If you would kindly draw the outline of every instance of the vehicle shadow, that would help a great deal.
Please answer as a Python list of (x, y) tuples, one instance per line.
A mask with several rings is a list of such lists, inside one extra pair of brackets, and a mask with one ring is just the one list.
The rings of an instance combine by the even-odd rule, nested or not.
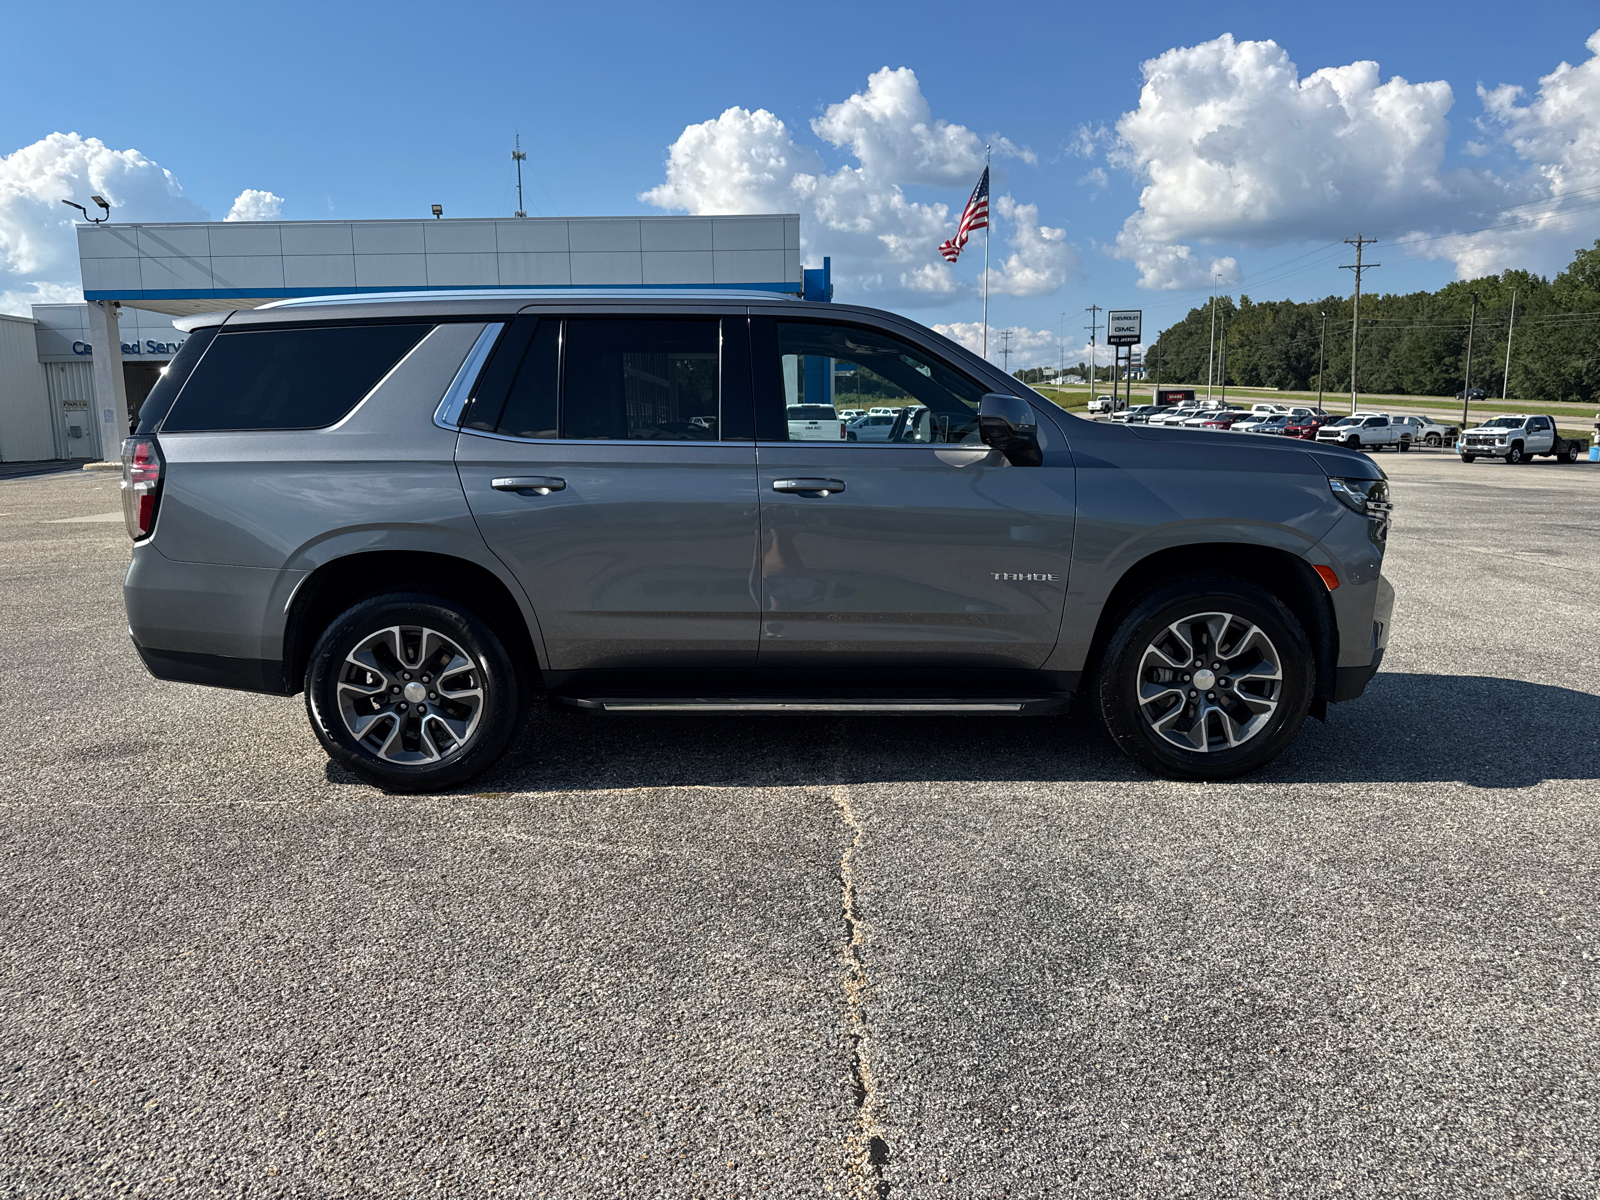
[[(456, 792), (575, 791), (627, 788), (756, 787), (893, 782), (1133, 782), (1148, 778), (1113, 746), (1090, 715), (1031, 718), (891, 716), (785, 717), (762, 715), (607, 715), (539, 708), (501, 764)], [(1327, 724), (1308, 719), (1298, 738), (1277, 761), (1247, 778), (1247, 783), (1308, 783), (1457, 781), (1485, 788), (1528, 787), (1547, 779), (1596, 779), (1600, 696), (1554, 686), (1483, 676), (1379, 673), (1361, 699), (1331, 707)]]

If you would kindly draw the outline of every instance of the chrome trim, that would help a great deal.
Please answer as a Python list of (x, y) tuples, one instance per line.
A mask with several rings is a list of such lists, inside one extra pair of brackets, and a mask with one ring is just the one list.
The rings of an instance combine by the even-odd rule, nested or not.
[(465, 404), (485, 361), (504, 327), (504, 322), (492, 322), (487, 324), (472, 346), (435, 412), (433, 420), (437, 426), (455, 432), (460, 432), (459, 426)]
[(772, 300), (798, 302), (800, 284), (795, 282), (796, 292), (784, 292), (753, 288), (749, 289), (683, 286), (618, 285), (614, 287), (552, 286), (529, 285), (521, 288), (505, 288), (419, 289), (412, 291), (358, 293), (281, 299), (257, 306), (258, 311), (375, 303), (397, 303), (439, 300), (515, 300), (527, 304), (549, 301), (588, 300), (600, 302), (659, 299), (675, 300), (761, 302)]
[(504, 441), (525, 445), (576, 446), (590, 445), (635, 446), (709, 446), (752, 447), (755, 443), (750, 439), (740, 440), (595, 439), (565, 439), (523, 438), (480, 430), (463, 428), (459, 432), (465, 436)]

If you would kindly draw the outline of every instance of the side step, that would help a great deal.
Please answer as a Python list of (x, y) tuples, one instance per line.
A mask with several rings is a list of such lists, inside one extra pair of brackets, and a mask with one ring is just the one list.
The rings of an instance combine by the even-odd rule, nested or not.
[(647, 713), (722, 712), (796, 714), (965, 714), (1042, 715), (1065, 711), (1069, 696), (1052, 696), (976, 698), (826, 698), (797, 697), (589, 697), (551, 696), (551, 703), (594, 711)]

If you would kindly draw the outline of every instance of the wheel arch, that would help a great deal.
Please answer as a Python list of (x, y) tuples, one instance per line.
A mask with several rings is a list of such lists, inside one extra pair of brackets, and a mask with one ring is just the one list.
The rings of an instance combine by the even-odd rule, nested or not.
[(1312, 645), (1316, 670), (1314, 715), (1321, 717), (1324, 705), (1332, 700), (1339, 653), (1338, 629), (1329, 591), (1307, 561), (1287, 550), (1266, 545), (1232, 542), (1207, 542), (1168, 547), (1151, 553), (1129, 566), (1112, 588), (1100, 610), (1085, 667), (1085, 679), (1097, 674), (1106, 643), (1125, 613), (1140, 596), (1183, 574), (1205, 571), (1221, 571), (1257, 585), (1278, 598), (1299, 621)]
[(469, 608), (489, 623), (506, 642), (507, 651), (532, 685), (536, 687), (542, 663), (536, 638), (519, 601), (505, 582), (483, 565), (456, 556), (427, 551), (375, 550), (342, 555), (317, 567), (297, 587), (288, 608), (283, 647), (284, 690), (293, 695), (302, 688), (311, 650), (319, 635), (338, 614), (365, 598), (401, 590), (429, 592)]

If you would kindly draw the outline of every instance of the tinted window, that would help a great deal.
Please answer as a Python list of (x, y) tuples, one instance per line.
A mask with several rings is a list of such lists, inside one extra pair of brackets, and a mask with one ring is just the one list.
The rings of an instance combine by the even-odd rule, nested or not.
[(146, 398), (139, 411), (137, 431), (143, 433), (153, 432), (169, 409), (206, 349), (218, 332), (218, 328), (212, 327), (199, 330), (190, 336), (163, 370), (160, 378)]
[(567, 321), (560, 425), (562, 438), (624, 440), (715, 440), (718, 436), (718, 320), (572, 319)]
[(167, 432), (225, 430), (307, 429), (329, 426), (344, 417), (433, 326), (427, 325), (386, 325), (220, 332), (178, 396), (161, 428)]
[(495, 431), (503, 435), (520, 438), (554, 438), (558, 436), (558, 394), (561, 321), (546, 320), (539, 322), (516, 373)]
[(818, 323), (778, 322), (777, 335), (782, 394), (786, 406), (805, 405), (835, 410), (899, 408), (898, 416), (871, 418), (872, 426), (889, 425), (888, 431), (874, 442), (935, 443), (977, 443), (976, 414), (984, 389), (937, 357), (891, 335), (856, 327)]

